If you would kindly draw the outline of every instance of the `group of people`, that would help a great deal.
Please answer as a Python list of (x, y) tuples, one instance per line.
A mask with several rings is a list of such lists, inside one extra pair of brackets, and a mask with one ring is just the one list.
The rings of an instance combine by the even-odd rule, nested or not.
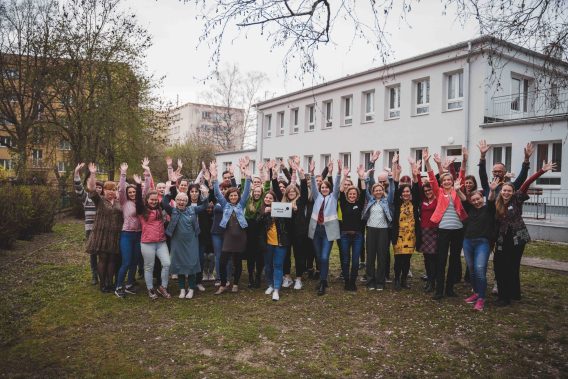
[[(257, 164), (259, 175), (252, 175), (249, 157), (239, 159), (241, 179), (238, 185), (232, 167), (223, 172), (219, 181), (217, 163), (203, 164), (199, 176), (192, 181), (182, 175), (182, 161), (174, 171), (172, 159), (166, 158), (168, 181), (154, 183), (147, 158), (142, 161), (143, 176), (134, 175), (128, 181), (128, 164), (120, 164), (120, 183), (96, 181), (97, 166), (89, 163), (85, 189), (79, 173), (85, 165), (81, 162), (75, 169), (75, 189), (84, 206), (87, 244), (94, 284), (99, 283), (101, 291), (114, 293), (120, 298), (137, 293), (135, 275), (143, 273), (149, 298), (170, 298), (168, 283), (170, 278), (177, 278), (180, 298), (191, 299), (197, 291), (205, 291), (204, 281), (215, 280), (216, 296), (229, 291), (238, 293), (243, 259), (247, 262), (249, 288), (260, 288), (264, 272), (265, 293), (278, 302), (282, 288), (302, 289), (304, 276), (318, 279), (317, 295), (325, 295), (328, 284), (330, 254), (334, 242), (338, 245), (345, 291), (356, 291), (360, 263), (365, 269), (364, 281), (368, 290), (383, 290), (390, 281), (390, 250), (394, 252), (394, 290), (409, 288), (408, 279), (412, 254), (423, 253), (425, 272), (425, 292), (433, 292), (434, 300), (456, 296), (454, 286), (462, 277), (461, 254), (463, 248), (472, 290), (471, 296), (464, 300), (478, 310), (484, 310), (487, 287), (486, 271), (490, 253), (494, 251), (494, 266), (498, 295), (497, 305), (504, 306), (521, 297), (519, 269), (524, 248), (530, 238), (522, 217), (522, 203), (528, 199), (527, 189), (538, 177), (555, 168), (555, 164), (543, 162), (542, 167), (528, 178), (529, 164), (533, 149), (532, 143), (525, 146), (523, 167), (513, 183), (503, 163), (493, 165), (491, 181), (487, 173), (485, 156), (490, 147), (485, 141), (480, 141), (479, 181), (466, 173), (468, 153), (464, 147), (461, 167), (456, 170), (453, 160), (423, 150), (422, 160), (409, 159), (410, 175), (403, 175), (398, 153), (392, 158), (391, 167), (376, 174), (374, 166), (381, 152), (373, 151), (368, 168), (360, 164), (353, 174), (339, 159), (335, 175), (331, 161), (318, 176), (312, 160), (306, 173), (298, 157), (289, 158), (288, 163), (271, 161)], [(283, 217), (272, 210), (273, 203), (288, 203), (292, 213)], [(438, 175), (431, 168), (431, 158), (437, 164)], [(292, 280), (292, 255), (296, 279)], [(428, 177), (421, 177), (423, 166)]]

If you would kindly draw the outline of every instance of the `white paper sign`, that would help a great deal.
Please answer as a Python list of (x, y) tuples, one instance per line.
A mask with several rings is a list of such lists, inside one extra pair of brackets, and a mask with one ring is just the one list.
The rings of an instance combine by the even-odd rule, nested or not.
[(272, 202), (271, 205), (271, 217), (291, 218), (292, 216), (292, 207), (291, 203), (277, 202)]

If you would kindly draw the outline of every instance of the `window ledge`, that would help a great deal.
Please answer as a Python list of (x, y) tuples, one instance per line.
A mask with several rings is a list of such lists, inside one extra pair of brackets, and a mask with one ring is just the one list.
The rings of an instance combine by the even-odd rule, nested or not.
[(331, 127), (322, 127), (321, 130), (330, 130), (333, 128)]
[(418, 117), (430, 115), (430, 113), (428, 112), (426, 113), (422, 113), (418, 114), (418, 113), (411, 115), (411, 117)]
[(313, 132), (316, 130), (314, 129), (309, 129), (305, 130), (305, 132)]
[(458, 111), (462, 111), (463, 110), (463, 106), (462, 108), (448, 109), (443, 110), (442, 113), (454, 112)]
[(385, 121), (397, 120), (400, 119), (400, 115), (399, 117), (386, 118)]
[(340, 125), (340, 127), (350, 127), (353, 125), (351, 124), (343, 124), (345, 125)]
[(364, 121), (360, 123), (362, 124), (374, 124), (375, 122), (375, 120), (370, 120), (372, 121)]

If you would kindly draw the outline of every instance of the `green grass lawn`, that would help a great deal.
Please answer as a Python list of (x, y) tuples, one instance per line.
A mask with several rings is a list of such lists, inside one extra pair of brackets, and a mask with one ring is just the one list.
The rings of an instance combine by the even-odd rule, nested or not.
[(524, 256), (528, 256), (537, 258), (557, 260), (557, 261), (568, 262), (568, 244), (554, 244), (541, 241), (537, 241), (529, 244), (525, 249)]
[[(383, 292), (359, 290), (356, 294), (344, 292), (340, 281), (331, 280), (328, 295), (321, 297), (315, 295), (315, 282), (306, 280), (302, 291), (283, 290), (280, 302), (274, 303), (260, 290), (243, 289), (240, 293), (214, 296), (212, 283), (192, 300), (162, 299), (152, 302), (143, 294), (121, 299), (100, 292), (88, 283), (87, 257), (82, 251), (83, 224), (72, 219), (56, 225), (54, 234), (38, 236), (32, 242), (19, 242), (15, 251), (0, 251), (0, 372), (2, 376), (81, 377), (261, 377), (426, 377), (562, 377), (568, 372), (567, 354), (568, 344), (568, 275), (526, 267), (522, 268), (523, 300), (508, 308), (495, 308), (489, 303), (484, 313), (476, 313), (462, 300), (470, 293), (464, 284), (456, 285), (460, 297), (436, 302), (421, 291), (422, 255), (416, 254), (411, 262), (414, 275), (411, 290), (396, 292), (389, 288)], [(338, 256), (334, 251), (332, 277), (338, 276)], [(176, 282), (171, 281), (169, 290), (177, 296)]]

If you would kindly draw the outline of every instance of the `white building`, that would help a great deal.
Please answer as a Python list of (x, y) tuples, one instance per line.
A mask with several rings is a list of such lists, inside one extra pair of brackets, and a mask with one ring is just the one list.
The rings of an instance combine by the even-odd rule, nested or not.
[(166, 139), (169, 146), (186, 143), (190, 137), (195, 136), (212, 139), (222, 150), (231, 150), (242, 149), (244, 134), (244, 109), (210, 105), (193, 103), (187, 103), (169, 110), (169, 124), (167, 128)]
[[(467, 171), (477, 177), (479, 152), (476, 146), (479, 140), (484, 139), (493, 146), (487, 156), (487, 168), (490, 173), (493, 162), (503, 162), (511, 172), (519, 173), (523, 157), (523, 146), (532, 141), (536, 148), (531, 164), (531, 173), (545, 160), (556, 160), (559, 169), (543, 176), (536, 184), (568, 205), (568, 155), (565, 148), (568, 135), (568, 88), (562, 88), (546, 79), (538, 69), (544, 65), (545, 55), (501, 41), (483, 37), (352, 75), (258, 103), (257, 150), (247, 152), (255, 161), (299, 155), (305, 168), (311, 159), (316, 161), (316, 171), (320, 171), (329, 159), (342, 159), (345, 165), (355, 168), (359, 163), (366, 163), (372, 150), (383, 151), (377, 167), (388, 166), (394, 152), (399, 151), (404, 171), (408, 173), (407, 156), (420, 157), (423, 147), (429, 147), (431, 152), (440, 152), (442, 156), (456, 156), (460, 162), (462, 145), (471, 151)], [(219, 154), (219, 162), (236, 162), (242, 152)], [(555, 61), (555, 68), (568, 76), (568, 62)], [(495, 67), (501, 67), (493, 74)]]

